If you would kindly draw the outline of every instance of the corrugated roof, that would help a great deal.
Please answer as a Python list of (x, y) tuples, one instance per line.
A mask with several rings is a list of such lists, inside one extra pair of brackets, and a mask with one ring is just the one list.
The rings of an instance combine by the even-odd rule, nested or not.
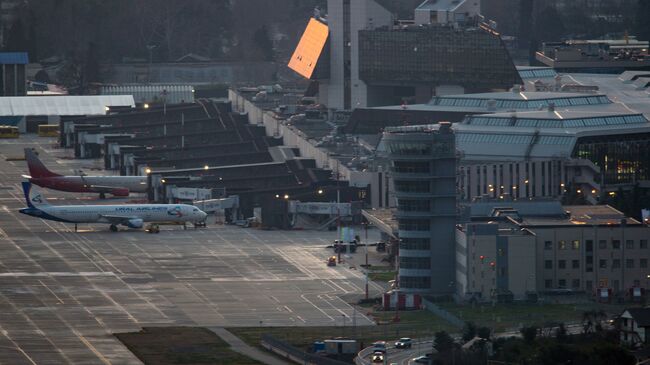
[(0, 52), (0, 64), (25, 64), (29, 63), (28, 56), (27, 52)]
[(0, 116), (64, 115), (70, 116), (85, 115), (101, 115), (106, 114), (106, 107), (121, 106), (135, 106), (133, 96), (129, 95), (103, 95), (81, 96), (67, 96), (38, 96), (16, 97), (4, 97), (0, 98)]

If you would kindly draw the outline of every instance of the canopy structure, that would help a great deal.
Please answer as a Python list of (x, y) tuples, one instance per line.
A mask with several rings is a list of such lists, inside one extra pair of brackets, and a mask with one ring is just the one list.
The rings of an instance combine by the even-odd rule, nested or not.
[(114, 107), (135, 107), (134, 99), (132, 95), (103, 95), (75, 96), (68, 95), (64, 96), (36, 96), (14, 97), (6, 97), (0, 98), (0, 117), (17, 116), (60, 116), (93, 115), (101, 115), (106, 114), (107, 108)]

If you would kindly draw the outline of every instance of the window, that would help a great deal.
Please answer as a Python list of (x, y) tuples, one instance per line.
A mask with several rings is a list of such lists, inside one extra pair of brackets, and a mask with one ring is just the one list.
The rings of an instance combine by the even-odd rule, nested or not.
[(430, 257), (408, 257), (400, 256), (400, 269), (404, 268), (405, 269), (430, 269), (431, 265)]
[(607, 268), (607, 260), (605, 259), (600, 259), (599, 262), (599, 268)]
[(566, 288), (566, 280), (564, 279), (559, 279), (558, 282), (558, 287), (561, 288)]
[(559, 260), (558, 263), (558, 268), (561, 269), (566, 269), (566, 261), (564, 260)]
[(638, 280), (634, 280), (633, 282), (633, 286), (635, 287), (639, 287), (640, 285), (640, 281)]
[(430, 250), (430, 238), (410, 238), (406, 237), (401, 239), (400, 244), (400, 250)]
[(399, 173), (430, 173), (430, 166), (429, 162), (419, 162), (421, 161), (416, 162), (412, 161), (394, 161), (394, 172)]
[(545, 288), (548, 289), (552, 289), (552, 280), (548, 279), (546, 280), (545, 281)]
[(430, 231), (430, 223), (428, 219), (400, 219), (398, 227), (400, 231)]
[(612, 269), (617, 269), (621, 267), (621, 260), (619, 259), (613, 259), (612, 265)]
[(639, 241), (641, 242), (640, 243), (639, 248), (642, 249), (647, 249), (648, 247), (648, 240), (643, 239)]
[(593, 250), (593, 240), (587, 240), (585, 241), (586, 245), (586, 251), (588, 252), (592, 252)]
[(630, 269), (634, 268), (634, 259), (626, 259), (626, 268)]
[(599, 240), (599, 249), (607, 249), (607, 244), (606, 240)]
[(593, 282), (591, 280), (587, 280), (589, 281), (586, 281), (586, 288), (585, 288), (587, 291), (591, 291), (593, 288)]
[(430, 185), (428, 181), (395, 181), (395, 190), (399, 192), (414, 193), (426, 193), (430, 192)]
[(639, 263), (640, 268), (647, 268), (648, 266), (648, 259), (642, 258)]
[(628, 249), (634, 249), (634, 241), (632, 240), (626, 240), (626, 244), (625, 248)]
[(558, 249), (561, 250), (565, 250), (566, 248), (566, 241), (562, 240), (558, 242)]
[(507, 268), (503, 267), (499, 269), (499, 272), (501, 277), (505, 277), (506, 275), (506, 269)]
[(550, 260), (545, 260), (545, 269), (552, 269), (552, 261)]
[(403, 288), (412, 288), (425, 289), (429, 289), (431, 285), (430, 278), (429, 276), (422, 276), (424, 277), (416, 276), (400, 276), (399, 278), (400, 286)]
[(579, 260), (572, 260), (572, 268), (574, 269), (578, 269), (580, 268), (580, 264)]
[(620, 249), (621, 242), (619, 241), (621, 240), (612, 240), (612, 248), (615, 249)]
[(545, 250), (551, 250), (553, 249), (552, 242), (553, 241), (546, 241), (545, 240), (544, 245)]
[(575, 250), (579, 250), (580, 248), (580, 241), (578, 240), (573, 240), (572, 243), (572, 249)]
[(577, 289), (581, 288), (580, 287), (580, 279), (573, 279), (572, 282), (572, 288)]
[(398, 210), (408, 212), (426, 212), (430, 211), (430, 200), (414, 200), (398, 199)]

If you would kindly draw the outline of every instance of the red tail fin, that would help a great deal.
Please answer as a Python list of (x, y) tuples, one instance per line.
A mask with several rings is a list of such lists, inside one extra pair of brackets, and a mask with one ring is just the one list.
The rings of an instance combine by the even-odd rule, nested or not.
[(27, 162), (29, 171), (32, 178), (41, 178), (61, 176), (48, 170), (44, 164), (40, 160), (37, 156), (35, 152), (30, 148), (24, 148), (25, 158)]

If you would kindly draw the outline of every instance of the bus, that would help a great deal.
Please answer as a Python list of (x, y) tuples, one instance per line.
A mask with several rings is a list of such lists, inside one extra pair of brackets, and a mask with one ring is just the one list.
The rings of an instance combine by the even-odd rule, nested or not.
[(38, 136), (43, 137), (58, 137), (59, 135), (59, 125), (51, 125), (47, 124), (45, 125), (39, 125), (38, 128)]
[(4, 125), (0, 126), (0, 138), (19, 138), (20, 133), (18, 127), (14, 126), (9, 126)]

